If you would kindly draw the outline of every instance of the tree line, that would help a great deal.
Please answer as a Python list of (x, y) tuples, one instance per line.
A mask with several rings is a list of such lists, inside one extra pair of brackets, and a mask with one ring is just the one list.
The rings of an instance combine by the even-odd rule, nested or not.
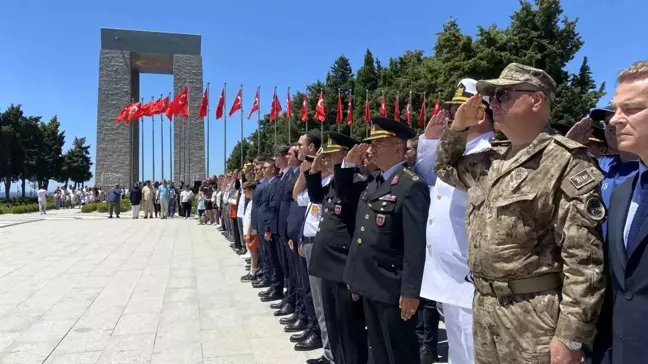
[[(304, 87), (308, 95), (309, 120), (307, 124), (298, 119), (304, 93), (298, 92), (293, 95), (293, 118), (288, 121), (283, 113), (277, 121), (277, 136), (278, 144), (294, 143), (298, 135), (309, 129), (320, 129), (321, 125), (313, 116), (319, 94), (323, 89), (326, 108), (325, 131), (337, 130), (360, 139), (366, 135), (368, 127), (364, 121), (364, 104), (367, 90), (373, 116), (377, 116), (382, 94), (386, 96), (388, 116), (392, 117), (396, 94), (400, 93), (401, 119), (405, 113), (406, 104), (405, 99), (412, 90), (412, 126), (421, 133), (422, 129), (418, 125), (418, 112), (423, 101), (423, 94), (427, 95), (427, 118), (431, 117), (431, 110), (438, 94), (442, 100), (450, 100), (459, 81), (464, 78), (484, 79), (497, 78), (507, 64), (517, 62), (543, 69), (553, 77), (558, 86), (557, 102), (552, 105), (551, 123), (574, 124), (594, 106), (604, 94), (605, 82), (597, 86), (592, 76), (587, 57), (582, 57), (578, 73), (570, 73), (564, 69), (585, 43), (576, 29), (577, 21), (564, 16), (560, 0), (522, 0), (519, 7), (511, 16), (511, 23), (504, 29), (493, 25), (487, 27), (479, 26), (475, 37), (463, 33), (455, 19), (451, 18), (442, 27), (428, 56), (424, 50), (410, 50), (395, 58), (390, 58), (385, 66), (367, 49), (365, 53), (363, 65), (354, 72), (348, 58), (343, 55), (337, 58), (326, 74), (324, 81), (318, 80)], [(268, 114), (262, 118), (260, 128), (243, 141), (236, 144), (227, 161), (227, 171), (240, 168), (240, 151), (243, 147), (245, 159), (250, 160), (258, 154), (268, 157), (274, 155), (274, 126)], [(351, 125), (335, 123), (338, 89), (342, 96), (345, 116), (349, 91), (353, 92), (353, 106), (354, 120)], [(260, 149), (257, 143), (257, 133), (260, 133)], [(290, 125), (291, 131), (290, 142), (288, 137)]]
[(21, 182), (23, 200), (25, 196), (25, 188), (28, 181), (47, 188), (50, 180), (55, 180), (67, 186), (71, 180), (76, 188), (92, 178), (91, 168), (92, 164), (89, 150), (90, 146), (85, 144), (87, 139), (75, 137), (71, 148), (63, 153), (63, 147), (65, 143), (65, 132), (60, 130), (60, 123), (56, 115), (48, 122), (42, 121), (42, 116), (26, 116), (23, 111), (21, 105), (11, 105), (0, 114), (0, 179), (4, 182), (5, 198), (9, 198), (10, 187), (13, 182)]

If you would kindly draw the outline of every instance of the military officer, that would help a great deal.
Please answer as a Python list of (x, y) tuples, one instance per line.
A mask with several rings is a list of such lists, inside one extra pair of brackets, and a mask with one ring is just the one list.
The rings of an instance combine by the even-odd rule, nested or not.
[[(473, 334), (476, 363), (547, 363), (564, 364), (581, 363), (582, 346), (592, 342), (605, 288), (603, 276), (603, 253), (599, 226), (605, 217), (605, 209), (601, 201), (599, 183), (604, 178), (584, 146), (564, 137), (547, 133), (551, 104), (555, 99), (556, 83), (545, 71), (513, 62), (504, 69), (499, 79), (477, 82), (478, 95), (472, 97), (459, 108), (452, 123), (444, 129), (438, 144), (435, 170), (437, 177), (452, 186), (468, 192), (468, 204), (466, 216), (469, 249), (468, 262), (477, 292), (473, 301)], [(464, 156), (469, 129), (483, 117), (482, 96), (490, 96), (495, 126), (510, 140), (503, 142), (492, 142), (492, 149)]]
[(322, 300), (330, 345), (336, 364), (362, 364), (367, 362), (368, 354), (366, 331), (361, 302), (352, 300), (352, 296), (342, 278), (349, 248), (354, 231), (356, 212), (359, 194), (365, 188), (349, 188), (355, 180), (364, 182), (366, 178), (358, 173), (355, 168), (341, 168), (341, 164), (347, 154), (359, 141), (340, 133), (329, 132), (328, 141), (323, 147), (321, 152), (322, 158), (335, 167), (333, 181), (326, 186), (322, 186), (320, 173), (317, 166), (311, 168), (311, 172), (306, 178), (311, 202), (322, 204), (323, 209), (318, 232), (315, 238), (310, 263), (310, 275), (322, 278)]
[[(403, 165), (406, 149), (406, 141), (416, 135), (412, 128), (390, 119), (378, 117), (372, 119), (371, 133), (365, 141), (372, 143), (368, 150), (380, 171), (374, 174), (358, 200), (355, 229), (343, 275), (343, 279), (352, 293), (362, 298), (372, 356), (376, 364), (419, 363), (419, 348), (416, 332), (416, 312), (419, 302), (419, 296), (425, 258), (426, 230), (426, 218), (430, 200), (427, 184)], [(344, 162), (344, 167), (354, 167), (362, 161), (358, 159)]]

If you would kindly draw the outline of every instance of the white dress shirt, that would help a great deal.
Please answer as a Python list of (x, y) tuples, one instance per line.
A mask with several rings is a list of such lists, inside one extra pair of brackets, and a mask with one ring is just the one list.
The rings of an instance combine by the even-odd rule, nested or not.
[[(244, 212), (242, 216), (242, 226), (243, 230), (242, 234), (247, 236), (250, 226), (251, 220), (252, 204), (253, 206), (252, 200), (250, 200), (244, 210)], [(256, 234), (256, 230), (252, 228), (252, 234)]]
[(237, 217), (243, 218), (245, 214), (245, 196), (243, 190), (243, 185), (244, 181), (240, 180), (240, 185), (239, 194), (237, 202)]
[[(436, 178), (434, 174), (434, 166), (438, 140), (427, 140), (421, 135), (418, 146), (418, 159), (415, 171), (430, 184), (431, 203), (429, 208), (426, 235), (427, 246), (424, 272), (421, 289), (421, 297), (440, 302), (464, 308), (471, 308), (474, 291), (473, 283), (466, 281), (466, 277), (469, 273), (468, 260), (468, 241), (465, 216), (468, 200), (467, 193), (455, 188)], [(464, 154), (476, 153), (490, 148), (489, 140), (494, 136), (493, 131), (482, 135), (468, 142)]]
[[(299, 194), (298, 199), (298, 205), (303, 206), (307, 205), (305, 222), (303, 232), (303, 237), (313, 237), (317, 234), (322, 213), (321, 212), (322, 204), (317, 203), (315, 204), (310, 202), (310, 199), (306, 190)], [(334, 175), (329, 175), (329, 176), (322, 178), (322, 186), (327, 186), (331, 181)], [(301, 195), (305, 193), (305, 196)]]
[(648, 167), (641, 161), (639, 165), (639, 170), (636, 178), (637, 178), (633, 192), (632, 198), (630, 204), (624, 228), (624, 244), (627, 248), (627, 241), (629, 233), (630, 228), (635, 215), (639, 206), (641, 189), (641, 175), (648, 170)]

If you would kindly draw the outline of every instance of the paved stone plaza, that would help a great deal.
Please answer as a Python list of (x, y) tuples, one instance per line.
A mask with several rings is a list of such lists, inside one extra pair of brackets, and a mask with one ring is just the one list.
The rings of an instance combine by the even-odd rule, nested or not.
[(17, 216), (0, 216), (0, 363), (92, 364), (96, 363), (205, 364), (304, 363), (307, 358), (320, 357), (321, 351), (305, 353), (295, 352), (269, 306), (259, 301), (256, 290), (238, 280), (244, 272), (242, 260), (231, 251), (229, 244), (213, 226), (197, 226), (195, 220), (131, 220), (125, 212), (120, 219), (110, 219), (98, 214), (81, 214), (75, 211), (52, 211), (43, 218), (37, 214)]

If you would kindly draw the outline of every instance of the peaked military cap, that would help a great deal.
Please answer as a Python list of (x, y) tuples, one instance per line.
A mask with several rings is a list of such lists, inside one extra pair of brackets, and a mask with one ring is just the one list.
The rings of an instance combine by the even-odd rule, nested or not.
[(589, 138), (588, 140), (594, 142), (599, 143), (606, 144), (605, 133), (604, 129), (601, 126), (597, 125), (593, 125), (592, 130), (592, 134)]
[[(473, 79), (468, 78), (460, 81), (458, 85), (455, 93), (452, 99), (449, 103), (452, 104), (462, 104), (467, 101), (471, 97), (477, 94), (477, 81)], [(490, 96), (483, 96), (482, 101), (486, 106), (490, 106)]]
[(360, 142), (346, 135), (340, 133), (334, 132), (328, 132), (328, 140), (326, 144), (322, 148), (321, 154), (333, 153), (344, 150), (348, 150)]
[(608, 108), (595, 108), (590, 111), (589, 116), (592, 120), (597, 121), (602, 121), (606, 122), (613, 116), (615, 112), (612, 109)]
[(365, 138), (364, 141), (370, 141), (383, 138), (396, 137), (403, 140), (408, 140), (416, 136), (416, 132), (408, 126), (395, 120), (383, 117), (375, 117), (371, 119), (371, 129), (369, 137)]
[(538, 87), (553, 102), (557, 91), (557, 85), (553, 78), (543, 70), (517, 63), (511, 63), (505, 68), (497, 79), (485, 80), (478, 81), (476, 88), (478, 92), (485, 96), (494, 96), (496, 88), (504, 88), (519, 85), (524, 83), (528, 83)]
[(552, 131), (563, 136), (566, 136), (567, 132), (569, 131), (571, 127), (565, 124), (559, 123), (551, 123), (550, 125), (550, 129), (554, 129)]

